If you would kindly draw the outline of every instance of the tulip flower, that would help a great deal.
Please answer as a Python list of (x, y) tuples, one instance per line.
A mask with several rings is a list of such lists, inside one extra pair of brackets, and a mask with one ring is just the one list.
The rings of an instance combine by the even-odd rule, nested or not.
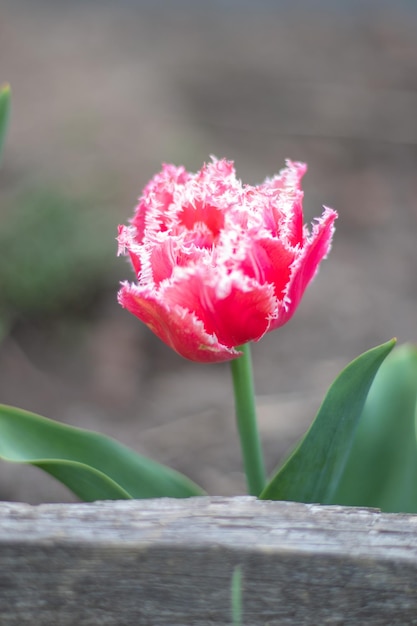
[(238, 429), (249, 493), (258, 496), (265, 486), (265, 471), (256, 417), (253, 379), (248, 341), (257, 341), (267, 333), (286, 323), (293, 315), (307, 286), (316, 274), (320, 263), (330, 248), (337, 213), (327, 207), (310, 232), (303, 222), (301, 180), (307, 165), (289, 161), (278, 175), (258, 186), (244, 185), (237, 179), (232, 161), (214, 159), (195, 174), (188, 173), (185, 168), (166, 165), (146, 186), (129, 226), (119, 226), (119, 254), (128, 253), (138, 281), (123, 283), (118, 295), (119, 302), (149, 327), (158, 337), (182, 356), (194, 361), (209, 362), (231, 361)]
[(130, 225), (119, 227), (119, 254), (128, 251), (138, 282), (123, 284), (118, 296), (120, 304), (144, 322), (159, 338), (185, 358), (202, 362), (216, 362), (234, 359), (242, 354), (238, 347), (250, 341), (257, 341), (267, 333), (286, 323), (293, 315), (307, 286), (315, 275), (321, 261), (329, 251), (336, 212), (326, 208), (310, 232), (303, 223), (301, 179), (306, 170), (306, 164), (287, 161), (287, 166), (278, 175), (258, 186), (244, 185), (236, 178), (233, 162), (214, 159), (195, 174), (190, 174), (182, 167), (167, 165), (145, 187)]

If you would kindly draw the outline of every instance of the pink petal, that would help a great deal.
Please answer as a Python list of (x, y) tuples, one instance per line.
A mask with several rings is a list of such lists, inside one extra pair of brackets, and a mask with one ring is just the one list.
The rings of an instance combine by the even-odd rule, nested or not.
[(168, 309), (167, 305), (150, 292), (124, 282), (118, 294), (119, 303), (142, 321), (164, 342), (182, 356), (193, 361), (204, 362), (218, 362), (230, 360), (238, 357), (242, 354), (233, 348), (223, 345), (218, 341), (215, 335), (207, 333), (202, 323), (195, 314), (178, 305)]
[(132, 220), (132, 224), (136, 229), (136, 239), (137, 243), (141, 243), (145, 235), (145, 227), (153, 225), (154, 229), (163, 232), (167, 230), (166, 215), (169, 208), (174, 200), (174, 194), (178, 186), (182, 186), (189, 180), (190, 176), (183, 166), (178, 167), (168, 164), (164, 164), (161, 172), (154, 176), (144, 189)]
[(291, 193), (295, 190), (301, 190), (301, 181), (307, 170), (307, 164), (300, 162), (294, 162), (288, 159), (286, 161), (286, 167), (281, 170), (278, 175), (275, 176), (271, 179), (267, 179), (264, 184), (259, 187), (267, 186), (276, 190), (282, 191), (286, 193)]
[(291, 277), (285, 297), (286, 309), (277, 319), (272, 321), (270, 331), (286, 323), (293, 315), (303, 295), (306, 288), (316, 274), (320, 263), (327, 255), (331, 246), (331, 241), (334, 230), (334, 222), (337, 217), (337, 213), (331, 209), (325, 208), (324, 213), (314, 226), (312, 234), (307, 240), (304, 247), (299, 253), (291, 268)]
[(277, 304), (271, 285), (260, 285), (253, 280), (246, 278), (242, 274), (238, 274), (235, 280), (230, 280), (230, 284), (227, 288), (227, 296), (218, 289), (221, 278), (212, 275), (196, 270), (192, 273), (188, 271), (182, 279), (174, 282), (165, 289), (162, 296), (167, 306), (171, 308), (178, 305), (195, 312), (199, 320), (203, 322), (206, 332), (217, 337), (219, 342), (229, 347), (238, 346), (252, 340), (257, 340), (262, 337), (269, 328), (270, 318), (274, 315)]
[(303, 238), (303, 211), (302, 207), (303, 193), (301, 186), (301, 180), (307, 170), (306, 164), (286, 160), (287, 166), (278, 175), (271, 179), (266, 181), (257, 188), (259, 193), (270, 199), (264, 211), (264, 217), (265, 223), (270, 230), (272, 235), (286, 239), (290, 245), (294, 247), (302, 242)]
[(136, 274), (138, 277), (141, 271), (142, 265), (139, 255), (132, 251), (132, 243), (135, 239), (135, 235), (131, 228), (124, 226), (119, 225), (118, 230), (118, 255), (128, 252), (133, 266)]
[(150, 260), (152, 268), (152, 274), (153, 280), (158, 287), (161, 281), (171, 277), (173, 269), (177, 262), (177, 255), (175, 249), (175, 240), (171, 239), (167, 239), (167, 240), (153, 248), (150, 253)]
[(268, 283), (273, 285), (276, 296), (278, 300), (282, 300), (284, 292), (288, 284), (291, 273), (291, 266), (295, 257), (295, 252), (289, 249), (278, 239), (269, 239), (253, 240), (246, 257), (241, 264), (241, 268), (247, 276), (254, 278), (260, 284)]

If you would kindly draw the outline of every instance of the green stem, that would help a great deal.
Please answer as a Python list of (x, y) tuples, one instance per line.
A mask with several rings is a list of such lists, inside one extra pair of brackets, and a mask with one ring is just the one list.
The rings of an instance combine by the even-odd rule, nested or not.
[(241, 357), (231, 361), (231, 365), (235, 400), (236, 415), (245, 472), (247, 481), (249, 495), (259, 496), (265, 485), (265, 470), (256, 416), (254, 387), (252, 369), (250, 347), (248, 343), (238, 348), (244, 353)]

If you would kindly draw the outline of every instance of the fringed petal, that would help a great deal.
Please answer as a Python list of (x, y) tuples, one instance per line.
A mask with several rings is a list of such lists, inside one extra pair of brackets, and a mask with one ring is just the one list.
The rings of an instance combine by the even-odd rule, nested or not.
[(160, 300), (148, 291), (124, 282), (118, 294), (119, 303), (137, 317), (153, 331), (161, 340), (186, 359), (199, 362), (218, 362), (231, 360), (241, 355), (239, 351), (220, 343), (215, 335), (207, 332), (203, 324), (197, 317), (195, 313), (177, 304), (172, 307), (167, 307), (165, 302)]
[(276, 301), (272, 285), (260, 285), (240, 272), (236, 272), (232, 275), (218, 276), (216, 281), (208, 272), (189, 272), (182, 274), (180, 280), (171, 283), (164, 290), (161, 297), (168, 307), (172, 308), (178, 305), (195, 312), (198, 318), (203, 324), (206, 332), (217, 337), (219, 342), (229, 347), (238, 346), (253, 340), (257, 340), (265, 334), (269, 328), (270, 320), (276, 308)]
[(304, 247), (300, 251), (291, 267), (291, 276), (285, 293), (284, 300), (285, 306), (281, 315), (271, 323), (271, 330), (273, 330), (289, 321), (289, 320), (295, 312), (308, 285), (317, 273), (321, 261), (326, 257), (330, 250), (332, 237), (334, 232), (334, 222), (337, 217), (337, 213), (333, 209), (326, 208), (323, 214), (314, 225), (312, 234), (307, 240)]

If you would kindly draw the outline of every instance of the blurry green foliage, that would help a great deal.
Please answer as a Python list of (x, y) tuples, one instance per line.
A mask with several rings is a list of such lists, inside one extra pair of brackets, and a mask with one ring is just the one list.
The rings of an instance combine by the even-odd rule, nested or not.
[(114, 217), (110, 218), (110, 212), (100, 207), (97, 199), (70, 195), (57, 188), (38, 187), (34, 189), (19, 192), (1, 206), (0, 247), (2, 255), (0, 266), (0, 311), (2, 317), (10, 320), (20, 316), (31, 317), (62, 313), (85, 308), (102, 290), (111, 285), (117, 286), (115, 255), (116, 250)]
[(10, 114), (10, 95), (11, 97), (10, 87), (7, 85), (3, 85), (0, 89), (0, 161), (1, 161), (4, 144), (6, 137), (7, 130)]

